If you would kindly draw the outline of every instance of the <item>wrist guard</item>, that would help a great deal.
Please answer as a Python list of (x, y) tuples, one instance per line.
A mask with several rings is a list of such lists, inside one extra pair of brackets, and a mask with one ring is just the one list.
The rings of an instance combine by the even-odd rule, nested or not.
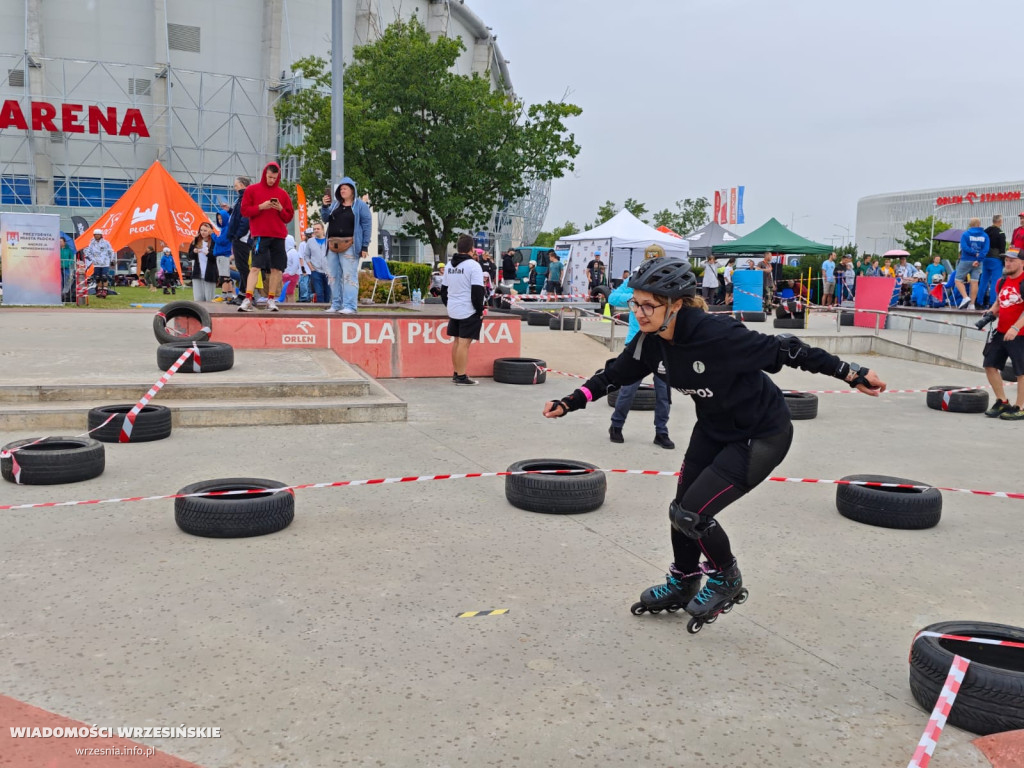
[(561, 399), (559, 402), (563, 405), (567, 413), (585, 408), (588, 401), (588, 399), (581, 390), (577, 389), (570, 395)]
[[(854, 363), (841, 362), (839, 368), (834, 375), (837, 378), (849, 383), (854, 387), (862, 386), (870, 386), (867, 379), (870, 369)], [(853, 379), (849, 378), (851, 373), (853, 373)]]

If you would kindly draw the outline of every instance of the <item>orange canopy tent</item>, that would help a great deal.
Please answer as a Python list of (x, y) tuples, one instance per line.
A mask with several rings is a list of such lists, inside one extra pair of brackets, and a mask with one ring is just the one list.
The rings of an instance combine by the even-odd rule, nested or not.
[(178, 253), (187, 249), (187, 243), (192, 240), (203, 222), (213, 223), (198, 205), (157, 160), (147, 170), (115, 204), (97, 219), (97, 223), (75, 240), (76, 249), (83, 250), (93, 238), (93, 230), (100, 229), (115, 251), (138, 241), (161, 240), (170, 247), (180, 278), (184, 278)]

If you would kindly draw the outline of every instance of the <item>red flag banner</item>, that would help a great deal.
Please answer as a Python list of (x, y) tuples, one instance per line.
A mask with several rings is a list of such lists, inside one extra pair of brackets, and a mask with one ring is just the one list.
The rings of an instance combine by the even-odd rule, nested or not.
[(720, 218), (720, 213), (722, 205), (722, 200), (720, 191), (716, 190), (714, 194), (714, 212), (713, 221), (719, 222)]

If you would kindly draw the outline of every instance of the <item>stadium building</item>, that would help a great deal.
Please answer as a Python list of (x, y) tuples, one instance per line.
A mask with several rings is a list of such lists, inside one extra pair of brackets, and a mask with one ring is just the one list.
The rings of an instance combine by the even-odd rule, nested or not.
[(905, 239), (904, 223), (935, 216), (937, 220), (948, 222), (955, 228), (966, 229), (971, 218), (980, 218), (983, 228), (990, 225), (993, 214), (1003, 214), (1003, 229), (1009, 234), (1018, 223), (1017, 215), (1024, 210), (1024, 181), (940, 188), (869, 196), (858, 200), (856, 228), (856, 243), (861, 253), (883, 253), (887, 250), (900, 247), (896, 240)]
[[(289, 70), (293, 61), (309, 55), (330, 56), (331, 0), (27, 0), (0, 4), (0, 205), (4, 210), (59, 213), (63, 230), (72, 231), (70, 216), (79, 214), (92, 224), (157, 159), (209, 213), (220, 198), (234, 200), (233, 181), (238, 174), (256, 178), (263, 166), (300, 137), (274, 118), (274, 104), (305, 85)], [(455, 67), (459, 74), (488, 74), (495, 88), (512, 89), (508, 67), (490, 27), (459, 0), (350, 0), (344, 3), (344, 58), (350, 62), (353, 46), (371, 42), (397, 17), (419, 16), (431, 34), (461, 38), (466, 49)], [(497, 244), (531, 243), (546, 214), (550, 184), (537, 184), (527, 195), (496, 214), (490, 226)], [(392, 250), (395, 259), (418, 260), (429, 257), (420, 242), (396, 240)], [(283, 165), (286, 180), (298, 179), (298, 167)], [(390, 216), (379, 224), (397, 231), (402, 223)]]

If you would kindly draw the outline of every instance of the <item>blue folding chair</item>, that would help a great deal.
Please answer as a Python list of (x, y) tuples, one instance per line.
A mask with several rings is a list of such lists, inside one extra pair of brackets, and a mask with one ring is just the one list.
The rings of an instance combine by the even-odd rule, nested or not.
[(405, 280), (407, 284), (407, 291), (409, 288), (409, 279), (407, 275), (400, 275), (396, 276), (391, 273), (387, 263), (383, 257), (376, 256), (372, 258), (373, 273), (375, 280), (372, 295), (375, 302), (377, 284), (382, 281), (390, 281), (390, 287), (388, 297), (386, 304), (390, 304), (391, 299), (394, 292), (396, 282)]

